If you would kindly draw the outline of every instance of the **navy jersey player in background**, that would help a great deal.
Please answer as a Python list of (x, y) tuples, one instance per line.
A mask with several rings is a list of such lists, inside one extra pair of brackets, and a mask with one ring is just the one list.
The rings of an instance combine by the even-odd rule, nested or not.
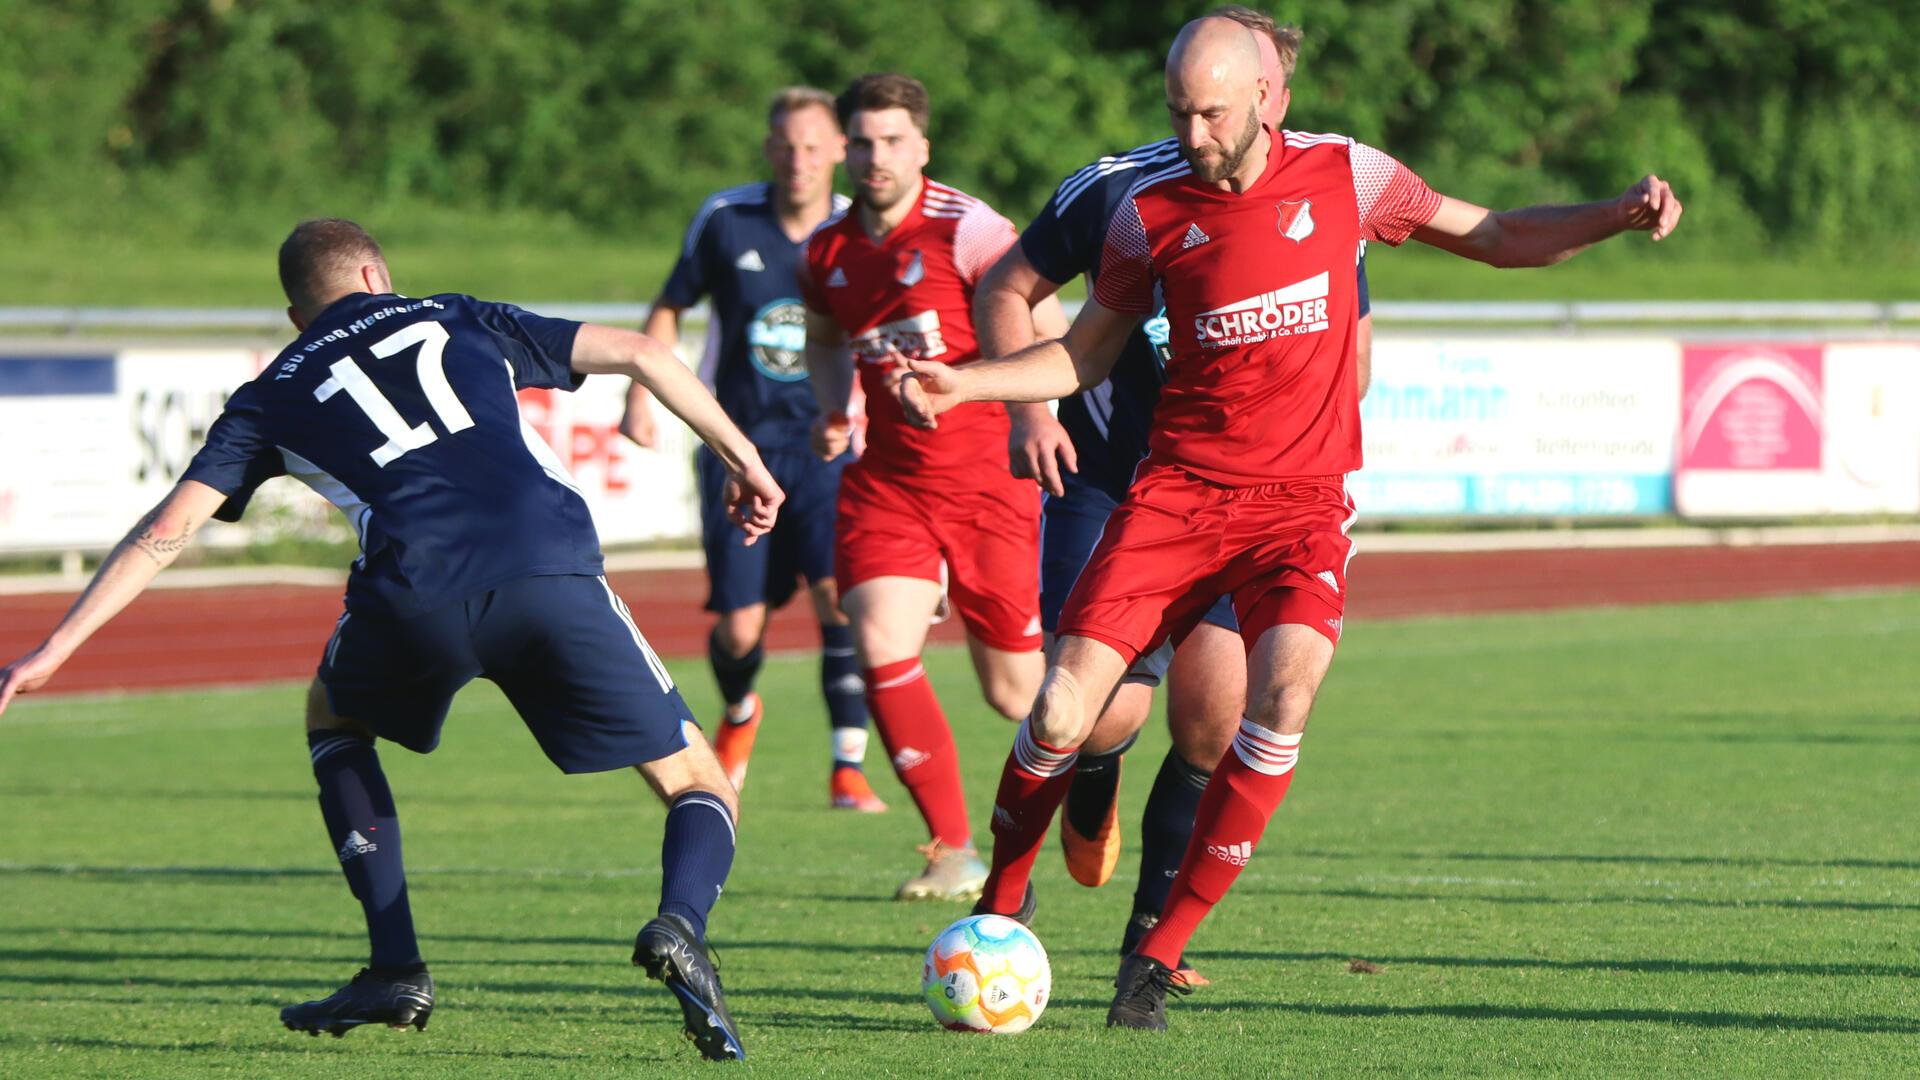
[[(1154, 687), (1166, 677), (1172, 746), (1162, 763), (1143, 814), (1142, 855), (1133, 908), (1120, 945), (1123, 956), (1154, 926), (1186, 849), (1202, 790), (1237, 729), (1245, 709), (1246, 659), (1229, 597), (1224, 597), (1176, 651), (1172, 643), (1135, 663), (1079, 753), (1060, 826), (1069, 872), (1084, 886), (1106, 883), (1119, 860), (1117, 797), (1121, 760), (1150, 712)], [(1034, 477), (1047, 491), (1042, 540), (1043, 626), (1051, 633), (1068, 594), (1146, 452), (1150, 421), (1164, 378), (1167, 325), (1162, 315), (1133, 332), (1106, 383), (1059, 403), (1057, 421), (1040, 405), (1008, 405), (1015, 420), (1010, 451), (1016, 474)], [(1076, 277), (1097, 272), (1112, 210), (1141, 177), (1182, 161), (1175, 140), (1170, 138), (1095, 162), (1069, 176), (1012, 248), (986, 276), (976, 298), (976, 318), (988, 356), (1006, 355), (1034, 341), (1030, 308)], [(1286, 86), (1297, 58), (1299, 32), (1237, 4), (1212, 12), (1246, 24), (1259, 43), (1265, 76), (1276, 86)], [(1365, 393), (1371, 342), (1364, 260), (1355, 252), (1359, 282), (1359, 380)], [(1206, 982), (1182, 961), (1179, 972), (1191, 986)], [(1272, 98), (1277, 117), (1287, 98), (1279, 93)], [(1192, 245), (1210, 242), (1197, 232), (1187, 238)]]
[[(713, 746), (734, 786), (742, 786), (764, 705), (753, 686), (764, 659), (763, 641), (769, 612), (790, 600), (799, 578), (805, 578), (822, 638), (821, 685), (832, 730), (831, 806), (866, 811), (885, 810), (861, 770), (869, 735), (864, 690), (848, 619), (839, 609), (833, 565), (834, 522), (840, 474), (851, 453), (823, 462), (809, 448), (809, 433), (819, 413), (804, 361), (804, 308), (795, 278), (800, 245), (815, 228), (849, 204), (831, 190), (835, 168), (846, 154), (831, 95), (815, 88), (795, 87), (778, 92), (771, 103), (763, 151), (775, 179), (716, 192), (704, 202), (687, 229), (680, 256), (650, 313), (645, 332), (670, 345), (678, 343), (681, 313), (706, 296), (713, 306), (700, 373), (728, 414), (761, 449), (770, 470), (790, 498), (771, 536), (755, 546), (727, 516), (721, 491), (726, 476), (717, 455), (703, 448), (696, 461), (703, 509), (702, 535), (711, 592), (706, 607), (718, 616), (708, 644), (710, 663), (726, 706)], [(621, 429), (642, 446), (655, 446), (653, 416), (644, 385), (634, 384)]]
[(709, 1059), (744, 1056), (704, 943), (706, 920), (733, 861), (736, 796), (668, 675), (601, 574), (602, 556), (587, 506), (558, 461), (519, 416), (515, 390), (528, 387), (575, 389), (589, 372), (616, 373), (642, 381), (707, 442), (728, 472), (728, 497), (749, 537), (773, 528), (782, 494), (750, 443), (670, 350), (639, 333), (548, 318), (454, 293), (414, 299), (397, 296), (374, 239), (350, 221), (327, 219), (301, 223), (280, 248), (280, 271), (299, 336), (253, 381), (237, 390), (174, 490), (132, 529), (44, 644), (0, 672), (0, 704), (44, 684), (86, 639), (135, 598), (210, 517), (236, 520), (259, 482), (284, 472), (301, 479), (341, 509), (361, 540), (340, 616), (307, 701), (308, 744), (331, 846), (366, 913), (371, 964), (335, 995), (281, 1011), (288, 1028), (339, 1035), (363, 1024), (425, 1027), (435, 997), (411, 922), (395, 805), (375, 750), (376, 736), (424, 754), (436, 746), (454, 692), (477, 675), (497, 682), (551, 760), (568, 774), (635, 767), (667, 805), (659, 914), (639, 932), (632, 959), (677, 994), (688, 1034)]

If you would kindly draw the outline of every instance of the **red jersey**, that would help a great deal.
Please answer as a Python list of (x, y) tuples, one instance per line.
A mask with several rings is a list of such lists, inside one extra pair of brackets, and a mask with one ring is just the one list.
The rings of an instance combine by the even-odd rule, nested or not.
[(866, 466), (894, 473), (914, 473), (986, 466), (1006, 471), (1009, 421), (1000, 403), (969, 403), (942, 415), (935, 431), (909, 425), (897, 398), (882, 385), (890, 369), (887, 347), (910, 357), (961, 365), (980, 356), (970, 311), (976, 281), (1018, 238), (1014, 225), (980, 200), (928, 178), (905, 220), (877, 242), (869, 238), (854, 209), (824, 224), (810, 236), (802, 255), (800, 285), (807, 307), (834, 320), (846, 333), (868, 404)]
[(1233, 193), (1198, 180), (1183, 160), (1142, 178), (1113, 212), (1094, 295), (1107, 309), (1149, 315), (1164, 301), (1172, 354), (1153, 423), (1148, 461), (1175, 465), (1209, 481), (1242, 488), (1291, 477), (1340, 475), (1360, 468), (1363, 457), (1354, 366), (1357, 288), (1353, 269), (1360, 241), (1371, 238), (1397, 246), (1438, 212), (1441, 197), (1396, 159), (1344, 136), (1272, 131), (1266, 170), (1245, 192)]

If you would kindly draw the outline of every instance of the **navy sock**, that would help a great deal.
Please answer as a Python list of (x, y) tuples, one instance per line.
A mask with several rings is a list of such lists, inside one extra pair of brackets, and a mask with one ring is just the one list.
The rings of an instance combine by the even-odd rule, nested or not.
[(743, 656), (733, 656), (720, 644), (717, 629), (709, 637), (709, 660), (724, 702), (730, 707), (740, 705), (752, 691), (753, 685), (764, 661), (764, 647), (758, 644)]
[(718, 795), (694, 790), (675, 799), (669, 809), (665, 825), (662, 853), (663, 880), (659, 913), (681, 915), (704, 939), (708, 915), (717, 900), (732, 865), (735, 848), (735, 828), (732, 816)]
[(400, 968), (420, 965), (421, 960), (411, 916), (402, 859), (401, 838), (393, 798), (371, 739), (337, 730), (309, 731), (308, 736), (313, 769), (319, 789), (319, 802), (331, 842), (354, 896), (360, 900), (365, 914), (371, 947), (371, 967)]
[(1078, 756), (1076, 770), (1065, 800), (1064, 812), (1080, 836), (1091, 837), (1097, 835), (1117, 794), (1121, 773), (1121, 759), (1137, 739), (1137, 733), (1119, 746), (1100, 754), (1090, 754), (1083, 751)]
[(1156, 777), (1142, 817), (1142, 852), (1138, 882), (1133, 903), (1133, 914), (1123, 938), (1122, 953), (1129, 953), (1161, 914), (1192, 835), (1200, 798), (1212, 774), (1187, 763), (1175, 749), (1169, 749)]
[(859, 768), (864, 759), (869, 721), (865, 700), (865, 688), (854, 646), (851, 626), (821, 624), (822, 654), (820, 673), (822, 689), (833, 733), (834, 759), (836, 764)]

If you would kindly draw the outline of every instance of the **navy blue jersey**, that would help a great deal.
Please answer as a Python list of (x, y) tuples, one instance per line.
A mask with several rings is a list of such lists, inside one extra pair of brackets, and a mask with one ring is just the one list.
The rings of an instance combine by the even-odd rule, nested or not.
[[(1153, 411), (1164, 383), (1169, 333), (1163, 308), (1131, 334), (1107, 381), (1060, 402), (1057, 416), (1075, 445), (1081, 479), (1100, 488), (1116, 500), (1123, 499), (1139, 461), (1146, 456)], [(1097, 274), (1113, 210), (1141, 177), (1181, 160), (1177, 141), (1169, 138), (1095, 161), (1066, 178), (1020, 238), (1021, 249), (1036, 272), (1061, 286), (1084, 273), (1091, 281)], [(1360, 316), (1369, 312), (1363, 247), (1356, 253)]]
[(533, 315), (516, 307), (449, 293), (423, 299), (355, 293), (332, 304), (256, 378), (235, 392), (184, 475), (230, 496), (217, 517), (236, 521), (258, 483), (284, 472), (305, 482), (346, 514), (362, 545), (346, 590), (349, 611), (370, 605), (406, 617), (512, 580), (543, 574), (600, 574), (603, 561), (587, 505), (552, 451), (521, 419), (515, 392), (529, 386), (572, 390), (583, 380), (569, 366), (578, 323)]
[[(805, 311), (795, 276), (801, 245), (785, 235), (775, 214), (771, 184), (757, 183), (720, 191), (706, 199), (686, 231), (681, 254), (660, 295), (660, 302), (682, 309), (710, 296), (712, 313), (700, 373), (730, 418), (755, 444), (769, 449), (806, 448), (818, 410), (804, 361)], [(844, 212), (849, 200), (834, 194), (833, 212)]]

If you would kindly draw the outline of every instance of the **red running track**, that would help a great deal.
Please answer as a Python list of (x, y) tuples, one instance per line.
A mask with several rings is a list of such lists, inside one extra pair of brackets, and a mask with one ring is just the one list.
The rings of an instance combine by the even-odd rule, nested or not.
[[(1596, 549), (1447, 553), (1364, 553), (1364, 539), (1350, 587), (1348, 614), (1360, 620), (1426, 615), (1710, 600), (1856, 589), (1920, 587), (1920, 542), (1805, 546)], [(247, 683), (305, 678), (311, 674), (342, 605), (338, 588), (278, 585), (155, 590), (142, 597), (81, 650), (48, 689), (65, 693)], [(706, 581), (699, 570), (619, 573), (610, 577), (657, 651), (670, 656), (703, 656), (710, 618), (702, 609)], [(73, 593), (0, 597), (0, 662), (34, 646), (72, 602)], [(803, 598), (774, 616), (767, 641), (771, 649), (808, 649), (818, 644), (809, 609)], [(957, 620), (935, 628), (935, 641), (960, 641)]]

